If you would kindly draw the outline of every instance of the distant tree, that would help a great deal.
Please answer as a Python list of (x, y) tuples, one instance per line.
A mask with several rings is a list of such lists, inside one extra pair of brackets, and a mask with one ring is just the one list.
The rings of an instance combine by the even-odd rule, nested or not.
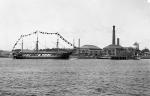
[(150, 50), (147, 48), (146, 48), (142, 50), (142, 53), (149, 52), (150, 52)]

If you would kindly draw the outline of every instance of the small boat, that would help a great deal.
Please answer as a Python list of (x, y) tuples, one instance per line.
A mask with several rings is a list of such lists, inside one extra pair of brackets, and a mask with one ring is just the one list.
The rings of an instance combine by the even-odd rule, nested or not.
[(136, 54), (133, 56), (133, 60), (140, 60), (141, 58), (142, 57), (138, 54)]
[(104, 56), (97, 57), (97, 59), (111, 59), (111, 56), (106, 55)]
[(139, 56), (134, 56), (133, 59), (136, 60), (140, 60), (142, 58)]

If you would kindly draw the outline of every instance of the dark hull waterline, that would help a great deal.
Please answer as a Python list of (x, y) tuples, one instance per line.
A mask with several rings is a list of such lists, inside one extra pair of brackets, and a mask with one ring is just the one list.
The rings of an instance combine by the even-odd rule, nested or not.
[[(33, 56), (33, 53), (28, 54), (28, 53), (23, 54), (25, 53), (20, 53), (18, 54), (14, 54), (13, 57), (15, 59), (69, 59), (70, 53), (61, 53), (53, 55), (51, 55), (47, 53), (44, 53), (42, 54), (41, 52), (39, 56), (39, 54), (34, 54)], [(46, 57), (45, 54), (48, 54), (48, 57), (47, 55)], [(43, 56), (41, 55), (43, 55), (45, 56)], [(31, 54), (32, 54), (32, 55), (31, 56)]]
[(69, 59), (69, 57), (15, 57), (15, 59)]

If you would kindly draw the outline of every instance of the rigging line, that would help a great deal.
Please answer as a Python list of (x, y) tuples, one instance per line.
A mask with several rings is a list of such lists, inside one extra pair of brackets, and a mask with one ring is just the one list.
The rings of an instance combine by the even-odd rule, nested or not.
[(22, 34), (19, 39), (18, 39), (14, 45), (12, 50), (14, 50), (14, 48), (15, 48), (17, 44), (20, 40), (22, 38)]
[(58, 36), (60, 37), (58, 38), (60, 38), (65, 42), (71, 46), (73, 46), (75, 49), (75, 45), (74, 47), (73, 44), (68, 41), (62, 36), (58, 33), (59, 32), (53, 33), (44, 32), (38, 31), (42, 34), (52, 34), (50, 35), (55, 34)]
[(24, 46), (25, 45), (24, 48), (28, 49), (29, 48), (34, 48), (36, 46), (32, 44), (35, 44), (37, 42), (32, 40), (31, 43), (30, 47), (29, 45), (26, 45), (27, 42), (24, 42)]
[(23, 35), (21, 35), (19, 39), (18, 39), (14, 45), (12, 50), (14, 50), (15, 47), (20, 40), (21, 38), (29, 36), (35, 34), (39, 33), (44, 34), (52, 34), (50, 35), (54, 34), (58, 36), (60, 38), (65, 42), (71, 46), (73, 46), (75, 48), (77, 47), (75, 46), (64, 38), (64, 37), (59, 34), (58, 32), (54, 33), (43, 32), (39, 31), (35, 31), (35, 32), (29, 34)]
[(63, 41), (67, 43), (71, 46), (72, 46), (74, 45), (69, 42), (62, 36), (57, 32), (56, 35), (58, 35)]
[(21, 35), (19, 39), (18, 39), (14, 45), (12, 50), (14, 50), (14, 49), (20, 40), (21, 38), (29, 36), (33, 34), (36, 34), (37, 32), (36, 30), (35, 32), (25, 35)]
[(51, 34), (52, 35), (57, 33), (51, 33), (39, 31), (39, 33), (44, 34)]
[(45, 49), (49, 47), (43, 44), (39, 41), (38, 43), (44, 47), (47, 47)]
[(30, 36), (37, 33), (37, 31), (34, 32), (29, 34), (22, 35), (22, 37), (25, 37)]

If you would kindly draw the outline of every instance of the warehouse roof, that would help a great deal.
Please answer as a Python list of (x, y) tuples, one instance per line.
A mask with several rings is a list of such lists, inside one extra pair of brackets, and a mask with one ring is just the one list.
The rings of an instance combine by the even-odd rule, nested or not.
[(84, 45), (80, 48), (91, 49), (102, 49), (94, 45)]
[(112, 45), (109, 45), (103, 48), (106, 49), (112, 49), (119, 48), (123, 48), (123, 47), (119, 45), (115, 45), (111, 44)]

